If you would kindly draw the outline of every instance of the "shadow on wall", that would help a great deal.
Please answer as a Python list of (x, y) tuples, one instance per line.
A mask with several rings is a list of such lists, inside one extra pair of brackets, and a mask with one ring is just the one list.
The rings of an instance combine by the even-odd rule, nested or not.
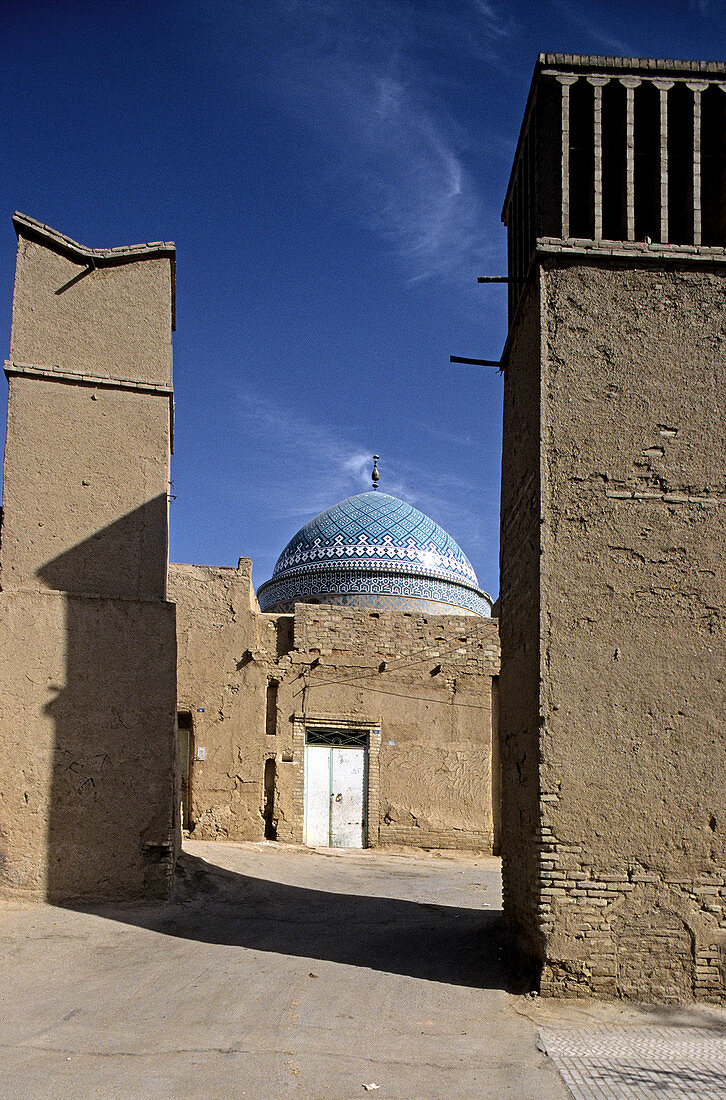
[(166, 531), (167, 497), (158, 496), (47, 563), (38, 573), (43, 583), (64, 595), (60, 609), (56, 600), (40, 600), (53, 622), (36, 624), (42, 650), (44, 630), (55, 637), (53, 666), (61, 682), (47, 685), (57, 694), (43, 709), (55, 724), (47, 815), (47, 896), (52, 899), (75, 897), (167, 897), (175, 859), (175, 750), (176, 665), (175, 608), (164, 601), (165, 577), (157, 563), (166, 559), (166, 545), (159, 545), (160, 534)]
[(134, 599), (163, 599), (166, 589), (167, 553), (166, 538), (168, 507), (166, 495), (162, 494), (143, 504), (46, 563), (37, 572), (46, 586), (56, 591), (98, 596), (123, 597)]
[(225, 871), (185, 852), (179, 862), (179, 899), (172, 904), (143, 908), (93, 907), (94, 914), (183, 939), (327, 961), (455, 985), (500, 989), (507, 988), (504, 950), (500, 941), (501, 911), (463, 908), (381, 897), (334, 893), (282, 884), (275, 881)]

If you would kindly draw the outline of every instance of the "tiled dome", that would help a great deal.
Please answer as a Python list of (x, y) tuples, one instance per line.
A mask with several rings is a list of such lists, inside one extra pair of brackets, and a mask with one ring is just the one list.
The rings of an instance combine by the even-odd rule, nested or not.
[(456, 542), (436, 523), (413, 506), (383, 492), (369, 491), (346, 499), (312, 519), (290, 540), (277, 561), (272, 578), (259, 588), (258, 597), (262, 611), (289, 612), (297, 602), (319, 602), (428, 611), (438, 613), (491, 615), (491, 599), (480, 589), (472, 566)]

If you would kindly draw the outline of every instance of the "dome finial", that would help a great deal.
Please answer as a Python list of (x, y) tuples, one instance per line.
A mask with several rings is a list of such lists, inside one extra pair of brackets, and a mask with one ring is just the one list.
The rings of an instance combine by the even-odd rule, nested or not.
[(373, 455), (373, 462), (374, 464), (372, 474), (372, 484), (374, 492), (378, 489), (378, 483), (380, 475), (377, 466), (377, 462), (380, 456), (376, 455)]

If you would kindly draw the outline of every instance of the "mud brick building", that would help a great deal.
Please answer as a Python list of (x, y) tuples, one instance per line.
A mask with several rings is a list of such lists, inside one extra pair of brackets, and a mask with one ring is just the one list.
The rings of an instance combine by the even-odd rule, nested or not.
[(261, 613), (251, 583), (251, 561), (242, 558), (236, 570), (171, 564), (169, 593), (177, 608), (179, 721), (186, 790), (185, 826), (201, 839), (258, 839), (265, 835), (281, 841), (345, 847), (388, 845), (499, 850), (499, 776), (496, 725), (496, 682), (499, 666), (498, 624), (495, 618), (377, 607), (373, 596), (369, 605), (297, 602), (293, 614)]
[(394, 844), (502, 850), (507, 926), (545, 994), (715, 1001), (726, 998), (726, 436), (726, 64), (542, 54), (537, 62), (504, 206), (508, 238), (509, 333), (505, 349), (500, 598), (495, 612), (455, 541), (423, 513), (377, 490), (341, 502), (308, 523), (283, 550), (273, 577), (254, 594), (248, 558), (235, 569), (167, 562), (167, 521), (172, 421), (173, 245), (161, 243), (106, 250), (87, 249), (28, 217), (15, 215), (18, 249), (11, 342), (0, 571), (0, 894), (36, 898), (161, 897), (171, 888), (182, 826), (203, 837), (353, 846)]
[(723, 64), (539, 55), (503, 212), (508, 231), (510, 330), (506, 348), (501, 551), (501, 746), (505, 909), (510, 928), (541, 974), (543, 992), (614, 994), (661, 999), (724, 997), (726, 965), (726, 439), (722, 427), (726, 398), (726, 68)]
[(165, 896), (170, 887), (180, 835), (175, 790), (175, 611), (166, 599), (168, 482), (172, 424), (171, 349), (175, 249), (168, 242), (106, 250), (87, 249), (28, 217), (14, 216), (18, 245), (8, 377), (9, 399), (4, 469), (0, 585), (0, 739), (4, 756), (0, 792), (0, 892), (52, 898)]

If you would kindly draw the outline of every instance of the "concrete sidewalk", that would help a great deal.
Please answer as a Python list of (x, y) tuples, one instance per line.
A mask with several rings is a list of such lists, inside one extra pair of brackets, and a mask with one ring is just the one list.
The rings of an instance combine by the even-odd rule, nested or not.
[(263, 844), (217, 844), (187, 843), (178, 900), (166, 906), (105, 906), (93, 912), (46, 906), (0, 909), (2, 1098), (90, 1097), (149, 1098), (306, 1097), (339, 1100), (366, 1095), (407, 1100), (511, 1097), (515, 1100), (564, 1100), (572, 1095), (538, 1039), (538, 1030), (556, 1046), (557, 1028), (575, 1027), (580, 1035), (601, 1026), (699, 1027), (722, 1039), (726, 1018), (718, 1010), (642, 1011), (606, 1005), (551, 1002), (508, 994), (498, 931), (500, 904), (499, 861), (487, 856), (323, 851)]

